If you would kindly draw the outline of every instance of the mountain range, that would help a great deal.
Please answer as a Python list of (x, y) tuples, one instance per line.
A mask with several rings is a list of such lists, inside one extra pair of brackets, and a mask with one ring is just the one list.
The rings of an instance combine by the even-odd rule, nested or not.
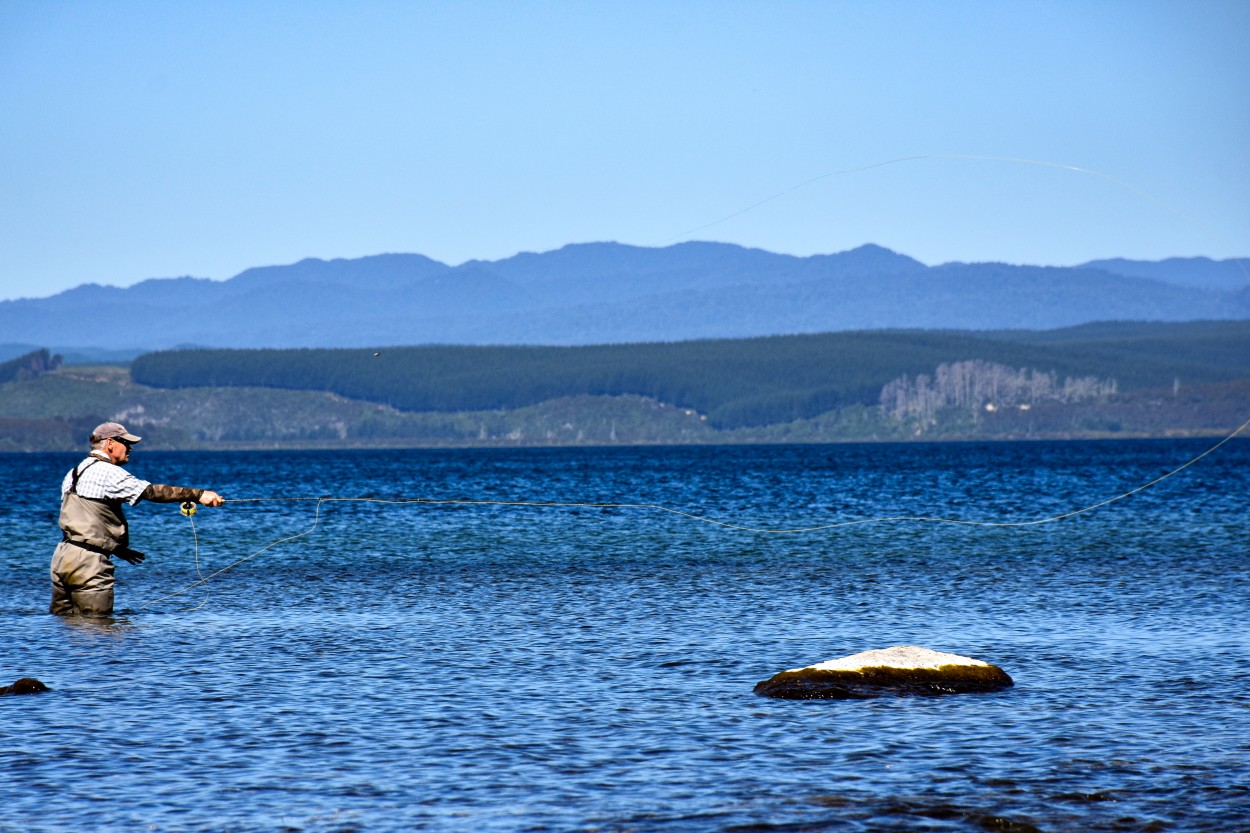
[(1097, 321), (1175, 321), (1250, 318), (1250, 275), (1240, 261), (1182, 257), (1161, 261), (1101, 260), (1070, 267), (955, 262), (934, 266), (872, 244), (840, 253), (797, 257), (721, 243), (689, 242), (656, 249), (609, 243), (574, 244), (552, 251), (451, 266), (418, 254), (386, 254), (354, 259), (306, 259), (290, 265), (251, 268), (226, 281), (185, 277), (147, 280), (124, 289), (86, 284), (47, 298), (0, 301), (0, 359), (40, 345), (70, 356), (118, 356), (189, 345), (227, 348), (352, 347), (433, 344), (610, 344), (878, 329), (1042, 330)]

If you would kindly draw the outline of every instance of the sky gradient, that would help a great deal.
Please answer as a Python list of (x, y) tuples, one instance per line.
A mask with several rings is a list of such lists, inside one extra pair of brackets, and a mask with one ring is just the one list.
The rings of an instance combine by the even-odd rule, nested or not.
[(226, 279), (251, 266), (410, 251), (453, 264), (595, 240), (660, 246), (690, 239), (725, 241), (797, 255), (842, 251), (871, 241), (932, 264), (955, 260), (1070, 265), (1099, 257), (1250, 256), (1250, 2), (737, 2), (527, 3), (353, 2), (148, 3), (0, 2), (0, 298), (43, 297), (86, 282), (123, 286), (151, 277), (193, 276)]

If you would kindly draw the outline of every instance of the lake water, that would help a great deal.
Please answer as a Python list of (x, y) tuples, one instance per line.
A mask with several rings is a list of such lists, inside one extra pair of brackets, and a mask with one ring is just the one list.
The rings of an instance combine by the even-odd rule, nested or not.
[[(246, 500), (184, 518), (173, 505), (141, 504), (130, 511), (134, 545), (150, 555), (143, 566), (118, 565), (118, 615), (107, 621), (63, 619), (46, 614), (60, 477), (81, 455), (1, 455), (0, 684), (33, 675), (52, 687), (45, 695), (0, 698), (0, 831), (984, 831), (1250, 830), (1250, 442), (1237, 440), (1161, 484), (1103, 508), (1055, 523), (1005, 528), (896, 521), (807, 532), (763, 533), (718, 526), (660, 509)], [(475, 451), (135, 453), (130, 469), (147, 480), (215, 488), (229, 498), (352, 498), (653, 504), (742, 526), (792, 529), (883, 516), (931, 516), (999, 522), (1032, 520), (1083, 508), (1149, 482), (1205, 450), (1212, 441), (1168, 441)], [(777, 701), (753, 695), (752, 685), (778, 671), (903, 643), (972, 656), (1004, 667), (1017, 686), (995, 694), (855, 701)]]

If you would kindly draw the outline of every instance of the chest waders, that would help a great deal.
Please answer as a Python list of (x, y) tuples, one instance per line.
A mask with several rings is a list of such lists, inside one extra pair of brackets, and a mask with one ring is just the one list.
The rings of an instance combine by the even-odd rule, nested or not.
[(127, 548), (129, 543), (127, 522), (122, 507), (123, 501), (119, 499), (86, 498), (77, 493), (77, 487), (82, 474), (99, 460), (93, 459), (84, 466), (75, 468), (71, 474), (71, 484), (63, 499), (59, 521), (63, 534), (63, 539), (78, 546), (108, 555), (117, 550)]
[(113, 610), (114, 565), (109, 557), (112, 553), (129, 549), (128, 529), (121, 500), (86, 498), (76, 492), (82, 473), (100, 460), (93, 459), (84, 466), (76, 466), (71, 473), (71, 484), (63, 499), (59, 520), (64, 538), (54, 553), (51, 569), (52, 593), (51, 612), (59, 614), (81, 613), (107, 616)]

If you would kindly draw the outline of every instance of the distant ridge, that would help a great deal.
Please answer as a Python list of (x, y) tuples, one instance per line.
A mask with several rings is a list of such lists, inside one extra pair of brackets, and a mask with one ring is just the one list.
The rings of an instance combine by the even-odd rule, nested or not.
[[(572, 244), (551, 252), (519, 254), (499, 261), (470, 261), (454, 267), (417, 254), (385, 254), (355, 259), (306, 259), (293, 264), (249, 269), (224, 282), (192, 278), (149, 279), (125, 289), (86, 284), (48, 298), (0, 301), (0, 359), (46, 345), (73, 362), (107, 349), (112, 357), (186, 345), (227, 348), (349, 347), (434, 344), (520, 344), (571, 345), (691, 340), (892, 328), (1041, 330), (1099, 321), (1176, 321), (1250, 319), (1250, 285), (1239, 262), (1191, 258), (1152, 262), (1107, 259), (1069, 268), (988, 263), (928, 265), (871, 243), (842, 253), (797, 257), (721, 243), (689, 242), (656, 249), (609, 243)], [(109, 322), (107, 343), (96, 328), (74, 325), (92, 318)]]
[(1088, 268), (1100, 269), (1111, 273), (1132, 277), (1139, 277), (1190, 288), (1232, 292), (1250, 287), (1250, 262), (1237, 259), (1218, 261), (1203, 257), (1190, 258), (1171, 258), (1160, 261), (1140, 261), (1120, 259), (1098, 260), (1083, 264)]

